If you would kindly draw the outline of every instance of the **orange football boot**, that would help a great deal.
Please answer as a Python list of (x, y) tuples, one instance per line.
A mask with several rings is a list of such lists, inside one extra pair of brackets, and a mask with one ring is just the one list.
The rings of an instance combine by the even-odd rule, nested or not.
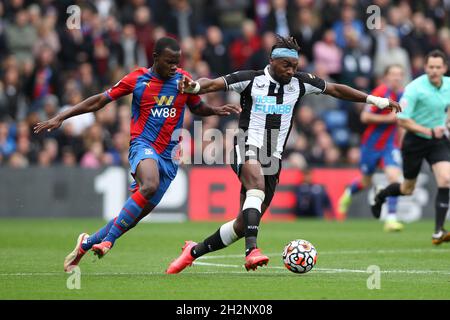
[(246, 259), (245, 267), (247, 271), (252, 270), (256, 270), (258, 266), (263, 266), (268, 264), (269, 260), (269, 258), (261, 253), (260, 249), (256, 248), (255, 248), (247, 255), (245, 259)]
[(108, 241), (105, 241), (98, 244), (93, 245), (92, 250), (93, 252), (94, 250), (94, 254), (98, 256), (99, 259), (103, 257), (109, 252), (112, 247), (112, 243)]
[(191, 249), (198, 243), (191, 241), (185, 241), (185, 245), (182, 247), (182, 251), (181, 255), (170, 264), (166, 271), (167, 274), (175, 274), (179, 273), (187, 267), (192, 265), (192, 264), (195, 259), (191, 254)]

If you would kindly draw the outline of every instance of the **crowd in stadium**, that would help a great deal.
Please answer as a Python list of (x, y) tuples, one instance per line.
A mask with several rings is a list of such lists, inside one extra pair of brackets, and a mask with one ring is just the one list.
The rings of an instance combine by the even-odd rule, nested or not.
[[(137, 66), (152, 66), (152, 53), (155, 40), (167, 34), (178, 39), (182, 48), (182, 67), (190, 72), (195, 80), (200, 77), (211, 78), (244, 69), (262, 69), (267, 63), (275, 32), (282, 36), (293, 35), (302, 48), (300, 70), (313, 73), (328, 81), (344, 83), (369, 93), (379, 82), (387, 65), (394, 63), (404, 66), (407, 82), (423, 73), (424, 55), (432, 49), (441, 49), (450, 57), (450, 0), (407, 1), (305, 0), (197, 0), (65, 1), (43, 0), (37, 1), (11, 0), (0, 2), (0, 166), (20, 168), (36, 165), (42, 167), (57, 165), (97, 168), (107, 165), (127, 166), (131, 96), (109, 104), (95, 114), (87, 114), (67, 120), (59, 131), (33, 135), (33, 125), (52, 116), (92, 95), (105, 91)], [(358, 117), (364, 105), (340, 101), (325, 95), (307, 96), (298, 110), (287, 146), (286, 162), (294, 166), (355, 166), (359, 161), (359, 136), (364, 128)], [(202, 129), (219, 128), (223, 130), (237, 127), (236, 117), (220, 118), (214, 116), (203, 119)], [(202, 96), (210, 105), (220, 105), (226, 102), (236, 102), (236, 95), (224, 93)], [(214, 143), (225, 150), (231, 141), (197, 141), (197, 146), (183, 155), (188, 157)], [(73, 12), (66, 9), (75, 2), (81, 9), (80, 28), (68, 28), (68, 21)], [(376, 29), (366, 23), (371, 13), (365, 13), (370, 4), (378, 5), (381, 14)], [(185, 127), (193, 133), (195, 117), (186, 110)], [(183, 143), (186, 147), (194, 142), (184, 139)]]

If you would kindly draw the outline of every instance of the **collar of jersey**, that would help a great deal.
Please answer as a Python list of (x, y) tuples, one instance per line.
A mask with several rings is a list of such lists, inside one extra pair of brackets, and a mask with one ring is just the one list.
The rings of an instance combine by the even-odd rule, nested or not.
[(266, 76), (267, 77), (268, 77), (271, 82), (275, 82), (275, 83), (279, 84), (279, 82), (273, 79), (269, 72), (269, 69), (270, 65), (267, 65), (264, 70), (264, 72)]
[(178, 69), (174, 76), (168, 79), (164, 80), (153, 70), (153, 67), (149, 67), (151, 68), (148, 68), (148, 71), (151, 76), (153, 76), (159, 80), (164, 81), (168, 81), (174, 79), (178, 76)]
[(442, 76), (442, 82), (440, 87), (436, 87), (430, 80), (427, 74), (422, 75), (425, 77), (426, 77), (426, 81), (429, 87), (439, 92), (446, 86), (445, 79), (446, 78), (444, 74), (444, 76)]

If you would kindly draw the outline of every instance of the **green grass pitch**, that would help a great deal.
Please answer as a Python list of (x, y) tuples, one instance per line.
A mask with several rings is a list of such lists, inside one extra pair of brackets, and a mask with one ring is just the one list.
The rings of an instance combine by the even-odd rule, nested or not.
[[(0, 299), (230, 299), (248, 299), (252, 300), (277, 299), (450, 299), (450, 243), (435, 247), (431, 246), (432, 220), (407, 224), (403, 233), (383, 233), (381, 223), (373, 220), (353, 220), (342, 222), (307, 220), (286, 223), (262, 222), (259, 235), (259, 245), (271, 259), (267, 267), (248, 272), (243, 267), (243, 241), (198, 260), (199, 263), (177, 275), (164, 275), (165, 267), (179, 254), (183, 240), (190, 239), (198, 241), (215, 231), (221, 223), (153, 223), (141, 224), (117, 241), (115, 247), (100, 261), (90, 253), (85, 256), (80, 265), (81, 274), (80, 289), (68, 289), (66, 283), (70, 275), (63, 272), (63, 259), (72, 249), (79, 233), (84, 231), (91, 233), (103, 225), (104, 221), (88, 219), (0, 219)], [(317, 264), (311, 272), (303, 275), (294, 274), (283, 268), (281, 253), (285, 244), (289, 241), (298, 238), (307, 239), (315, 245), (319, 254)], [(366, 269), (373, 264), (380, 268), (380, 288), (369, 290), (366, 283), (371, 275)]]

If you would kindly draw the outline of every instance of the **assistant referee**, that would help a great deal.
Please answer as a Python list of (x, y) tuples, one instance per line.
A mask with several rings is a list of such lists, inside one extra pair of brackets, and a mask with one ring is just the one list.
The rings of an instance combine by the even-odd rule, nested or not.
[(404, 94), (400, 102), (403, 112), (398, 114), (399, 125), (407, 130), (402, 145), (404, 183), (394, 183), (377, 193), (372, 209), (372, 213), (376, 218), (380, 218), (382, 205), (388, 196), (412, 195), (414, 190), (423, 159), (427, 161), (431, 167), (438, 185), (438, 191), (435, 201), (436, 214), (435, 219), (435, 232), (432, 236), (432, 243), (436, 245), (450, 241), (450, 233), (444, 229), (444, 224), (449, 205), (450, 169), (450, 143), (446, 126), (446, 121), (450, 114), (450, 77), (443, 76), (447, 72), (448, 64), (447, 59), (444, 53), (438, 50), (434, 50), (425, 57), (425, 74), (412, 81), (405, 89)]

